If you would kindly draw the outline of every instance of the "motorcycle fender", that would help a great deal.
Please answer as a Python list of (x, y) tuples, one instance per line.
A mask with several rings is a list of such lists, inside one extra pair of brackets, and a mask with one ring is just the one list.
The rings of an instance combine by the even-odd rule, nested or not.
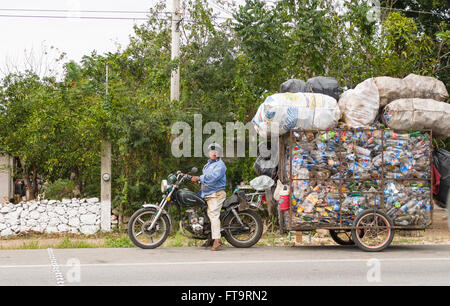
[[(154, 204), (145, 204), (141, 206), (144, 208), (154, 208), (155, 210), (159, 210), (160, 208), (160, 207)], [(162, 214), (163, 214), (167, 216), (169, 220), (170, 224), (170, 226), (172, 229), (173, 221), (170, 215), (164, 210), (163, 209)]]

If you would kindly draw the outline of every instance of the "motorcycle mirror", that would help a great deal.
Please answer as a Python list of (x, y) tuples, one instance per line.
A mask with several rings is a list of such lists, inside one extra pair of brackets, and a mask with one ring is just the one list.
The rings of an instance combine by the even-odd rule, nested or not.
[(192, 172), (193, 174), (198, 172), (198, 169), (195, 167), (194, 166), (191, 170), (191, 174)]

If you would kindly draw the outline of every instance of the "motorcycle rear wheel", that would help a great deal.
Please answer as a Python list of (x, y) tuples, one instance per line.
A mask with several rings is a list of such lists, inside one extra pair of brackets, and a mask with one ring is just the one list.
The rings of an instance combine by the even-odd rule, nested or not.
[(133, 214), (129, 221), (128, 226), (128, 235), (131, 241), (137, 246), (143, 249), (153, 249), (158, 247), (164, 243), (168, 236), (170, 232), (170, 221), (165, 214), (161, 214), (155, 225), (153, 230), (149, 231), (146, 229), (150, 224), (157, 212), (155, 208), (141, 208)]
[[(233, 213), (227, 216), (223, 223), (224, 229), (225, 227), (224, 233), (225, 239), (233, 246), (239, 248), (247, 248), (251, 247), (257, 243), (260, 239), (262, 235), (263, 231), (263, 223), (261, 218), (259, 214), (252, 210), (246, 210), (237, 212), (244, 224), (250, 227), (250, 230), (248, 234), (239, 230), (241, 226)], [(231, 229), (235, 228), (236, 230)]]

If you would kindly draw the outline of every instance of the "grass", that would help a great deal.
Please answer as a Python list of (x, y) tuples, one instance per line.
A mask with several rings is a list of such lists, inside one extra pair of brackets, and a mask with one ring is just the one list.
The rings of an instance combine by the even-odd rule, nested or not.
[(105, 247), (110, 248), (127, 248), (134, 247), (134, 245), (131, 241), (128, 236), (122, 236), (120, 237), (105, 237)]
[(94, 248), (97, 247), (85, 241), (74, 241), (67, 237), (65, 237), (63, 241), (53, 247), (54, 248), (60, 249), (75, 248)]
[[(13, 249), (44, 249), (48, 248), (61, 249), (84, 248), (131, 248), (135, 247), (125, 232), (120, 232), (116, 231), (116, 232), (106, 234), (102, 233), (87, 236), (68, 234), (64, 235), (60, 234), (31, 234), (13, 237), (4, 238), (0, 239), (0, 250)], [(180, 231), (178, 231), (171, 235), (170, 235), (163, 245), (165, 247), (196, 247), (204, 241), (189, 239), (182, 235)]]
[(39, 242), (35, 240), (28, 242), (23, 242), (21, 248), (22, 249), (38, 249), (39, 247)]

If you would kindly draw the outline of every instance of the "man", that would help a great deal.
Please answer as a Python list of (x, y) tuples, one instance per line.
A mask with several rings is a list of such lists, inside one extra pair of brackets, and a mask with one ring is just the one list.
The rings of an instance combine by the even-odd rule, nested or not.
[(194, 182), (200, 181), (202, 185), (200, 196), (206, 200), (208, 207), (207, 213), (211, 224), (211, 239), (208, 239), (204, 245), (206, 247), (212, 246), (211, 251), (218, 251), (222, 246), (220, 228), (220, 213), (223, 202), (226, 197), (225, 189), (226, 181), (226, 166), (220, 157), (221, 147), (217, 143), (213, 143), (208, 146), (208, 153), (209, 159), (207, 163), (204, 167), (201, 176), (195, 176), (190, 179)]

